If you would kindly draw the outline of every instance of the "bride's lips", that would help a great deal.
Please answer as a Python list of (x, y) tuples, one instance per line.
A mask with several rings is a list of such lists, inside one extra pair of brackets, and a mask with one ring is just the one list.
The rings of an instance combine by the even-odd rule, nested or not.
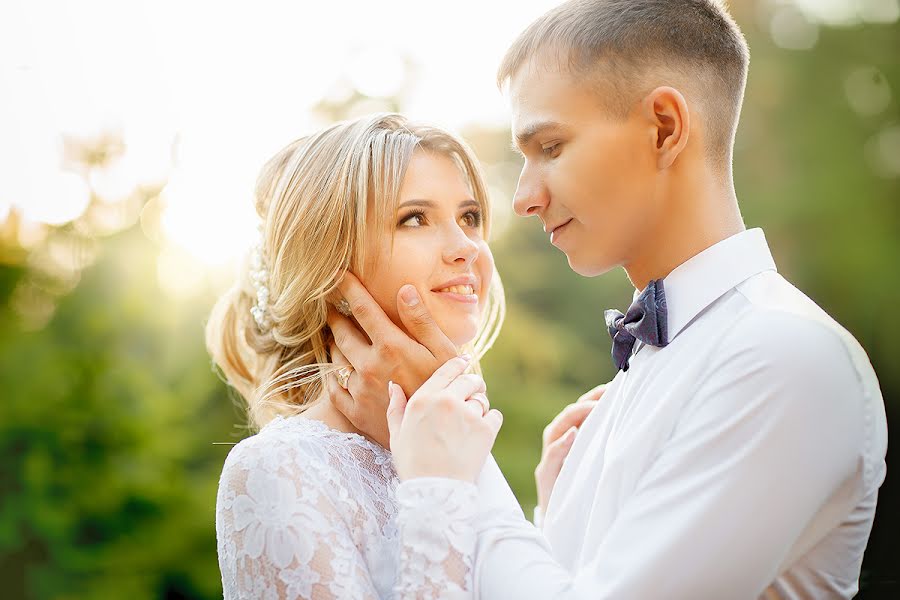
[(435, 287), (431, 291), (439, 296), (448, 300), (469, 304), (478, 304), (478, 279), (472, 275), (465, 275), (447, 281)]

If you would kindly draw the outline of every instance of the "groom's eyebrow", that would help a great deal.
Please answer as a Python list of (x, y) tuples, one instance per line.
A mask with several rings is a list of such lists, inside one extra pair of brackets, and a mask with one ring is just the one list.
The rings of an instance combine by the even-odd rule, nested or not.
[(515, 133), (513, 142), (514, 147), (523, 148), (528, 145), (531, 140), (537, 135), (552, 129), (556, 129), (564, 127), (559, 122), (546, 120), (548, 121), (538, 121), (528, 124)]

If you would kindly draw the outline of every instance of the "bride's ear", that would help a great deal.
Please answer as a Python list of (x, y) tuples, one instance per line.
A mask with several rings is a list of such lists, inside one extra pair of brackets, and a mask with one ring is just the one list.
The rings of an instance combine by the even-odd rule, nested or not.
[(660, 171), (669, 168), (675, 161), (687, 145), (691, 129), (690, 114), (687, 102), (684, 97), (677, 89), (667, 86), (662, 86), (651, 91), (643, 100), (641, 104), (642, 115), (649, 125), (650, 138), (656, 157), (657, 167)]

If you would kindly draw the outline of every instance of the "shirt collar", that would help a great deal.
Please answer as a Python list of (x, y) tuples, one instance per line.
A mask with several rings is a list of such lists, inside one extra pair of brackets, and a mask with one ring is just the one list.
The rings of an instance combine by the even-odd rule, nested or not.
[[(756, 228), (738, 233), (715, 244), (696, 255), (672, 271), (664, 280), (668, 319), (668, 340), (672, 340), (698, 315), (707, 307), (731, 289), (755, 275), (765, 271), (777, 270), (762, 229)], [(636, 291), (634, 296), (635, 300), (641, 291)]]

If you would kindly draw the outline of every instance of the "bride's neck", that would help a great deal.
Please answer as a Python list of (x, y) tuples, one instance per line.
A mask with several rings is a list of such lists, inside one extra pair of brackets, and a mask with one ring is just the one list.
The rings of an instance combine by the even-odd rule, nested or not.
[(303, 412), (303, 416), (321, 421), (331, 428), (342, 432), (359, 434), (366, 436), (363, 432), (355, 427), (345, 415), (335, 407), (330, 398), (327, 394), (322, 394), (310, 407)]

